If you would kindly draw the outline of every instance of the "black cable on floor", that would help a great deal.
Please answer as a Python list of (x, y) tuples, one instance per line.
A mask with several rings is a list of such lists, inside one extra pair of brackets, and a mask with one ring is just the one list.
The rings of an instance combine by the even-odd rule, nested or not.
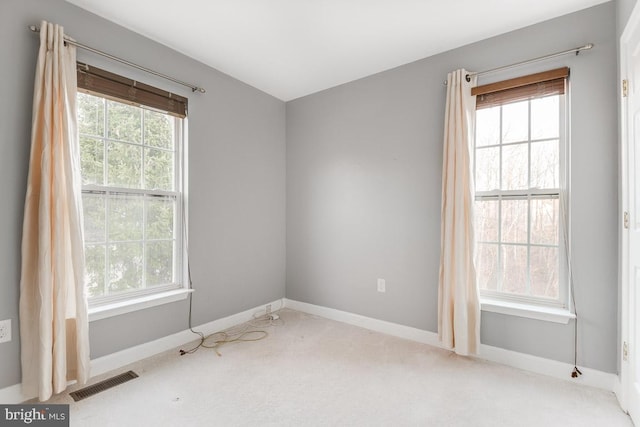
[(575, 315), (574, 326), (574, 368), (571, 374), (571, 378), (576, 378), (583, 374), (578, 368), (577, 365), (578, 343), (578, 314), (576, 305), (575, 300), (575, 296), (573, 282), (573, 276), (570, 271), (570, 288), (572, 300), (573, 310)]
[[(179, 351), (180, 355), (191, 354), (198, 350), (204, 343), (206, 337), (203, 332), (195, 331), (192, 327), (192, 302), (193, 292), (190, 292), (189, 297), (188, 326), (190, 331), (200, 337), (200, 341), (194, 348), (187, 350), (180, 349)], [(187, 268), (189, 287), (191, 291), (193, 290), (193, 285), (191, 273), (189, 260), (187, 260)]]

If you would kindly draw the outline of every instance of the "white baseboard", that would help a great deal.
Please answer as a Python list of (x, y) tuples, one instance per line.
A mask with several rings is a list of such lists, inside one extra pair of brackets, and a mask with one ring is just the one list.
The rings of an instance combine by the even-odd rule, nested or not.
[(617, 398), (619, 404), (622, 409), (626, 413), (628, 413), (627, 402), (626, 396), (623, 387), (623, 386), (620, 374), (615, 379), (613, 391)]
[[(599, 388), (618, 393), (620, 387), (617, 375), (587, 368), (580, 367), (583, 375), (575, 380), (569, 376), (574, 366), (566, 363), (482, 344), (479, 358), (532, 372)], [(270, 303), (274, 311), (281, 307), (285, 307), (394, 336), (441, 348), (437, 333), (432, 332), (334, 309), (283, 298)], [(193, 341), (195, 336), (188, 329), (168, 336), (95, 359), (91, 361), (91, 373), (93, 377)], [(194, 328), (206, 334), (226, 329), (250, 320), (255, 312), (264, 310), (268, 303)], [(36, 396), (23, 396), (20, 383), (0, 390), (0, 404), (16, 404), (33, 398)]]
[(609, 391), (614, 391), (615, 382), (617, 381), (617, 375), (585, 367), (578, 367), (583, 374), (575, 379), (571, 377), (574, 365), (567, 363), (504, 349), (502, 348), (481, 344), (480, 353), (479, 358), (531, 372), (590, 386), (600, 388)]
[[(91, 360), (91, 376), (94, 377), (124, 366), (180, 346), (195, 340), (198, 337), (189, 330), (185, 330), (168, 336), (114, 353)], [(194, 326), (194, 329), (207, 335), (251, 320), (255, 312), (263, 311), (269, 303), (274, 311), (284, 306), (284, 299), (279, 299), (272, 302), (198, 326)], [(36, 397), (37, 396), (23, 396), (20, 384), (0, 389), (0, 404), (17, 404)]]
[[(617, 375), (588, 368), (579, 367), (583, 375), (575, 379), (570, 376), (573, 369), (573, 365), (566, 363), (482, 344), (478, 358), (548, 376), (616, 392), (616, 385), (618, 381)], [(439, 341), (437, 333), (367, 317), (334, 309), (293, 300), (285, 299), (284, 303), (285, 307), (326, 318), (361, 327), (367, 329), (411, 340), (440, 348), (444, 348)]]
[(17, 404), (29, 399), (29, 398), (24, 397), (22, 393), (21, 384), (16, 384), (14, 385), (0, 389), (0, 404)]
[[(198, 337), (189, 330), (185, 330), (174, 334), (95, 359), (91, 361), (91, 373), (92, 377), (108, 372), (123, 366), (158, 354), (196, 340)], [(232, 315), (198, 326), (194, 326), (194, 329), (207, 335), (217, 332), (248, 321), (252, 319), (253, 314), (259, 311), (264, 311), (266, 306), (270, 304), (275, 311), (279, 307), (283, 306), (284, 302), (281, 299)]]
[(436, 333), (394, 323), (371, 318), (322, 306), (315, 305), (288, 299), (285, 299), (285, 307), (291, 309), (337, 321), (361, 327), (367, 329), (403, 338), (437, 347), (441, 347)]

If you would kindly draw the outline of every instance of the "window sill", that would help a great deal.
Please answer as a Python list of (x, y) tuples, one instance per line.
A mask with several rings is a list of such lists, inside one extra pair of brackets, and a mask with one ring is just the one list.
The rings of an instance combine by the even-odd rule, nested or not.
[(127, 313), (157, 306), (186, 299), (189, 294), (194, 291), (191, 289), (179, 289), (160, 293), (138, 297), (128, 300), (92, 307), (89, 308), (89, 322), (116, 316)]
[(504, 314), (545, 321), (564, 324), (568, 324), (570, 319), (575, 319), (576, 315), (565, 309), (539, 306), (530, 304), (503, 301), (489, 298), (480, 298), (482, 312), (483, 311)]

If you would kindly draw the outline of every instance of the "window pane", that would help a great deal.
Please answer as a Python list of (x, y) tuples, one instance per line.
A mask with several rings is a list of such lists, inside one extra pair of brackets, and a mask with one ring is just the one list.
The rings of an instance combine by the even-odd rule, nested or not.
[(562, 94), (504, 104), (500, 106), (476, 111), (475, 157), (474, 172), (476, 188), (475, 214), (476, 264), (478, 282), (481, 289), (533, 297), (558, 299), (562, 291), (559, 287), (559, 247), (561, 239), (559, 200), (551, 196), (538, 196), (530, 194), (530, 189), (543, 189), (552, 194), (559, 192), (561, 167), (560, 162), (560, 131), (565, 116), (561, 114)]
[(142, 148), (138, 146), (123, 143), (113, 142), (108, 142), (108, 185), (130, 188), (141, 188), (141, 166)]
[(146, 239), (173, 239), (174, 209), (175, 201), (164, 199), (153, 198), (146, 201)]
[(174, 119), (166, 114), (161, 113), (148, 110), (144, 110), (144, 117), (145, 121), (144, 130), (145, 144), (156, 147), (171, 150), (175, 149), (173, 139), (174, 131), (173, 129)]
[(174, 156), (173, 152), (154, 149), (145, 149), (145, 188), (150, 189), (173, 190), (174, 186)]
[(102, 185), (104, 181), (104, 143), (102, 139), (93, 138), (84, 136), (80, 136), (81, 168), (82, 184), (91, 184)]
[(476, 147), (491, 145), (496, 145), (500, 143), (500, 106), (483, 109), (476, 111)]
[(90, 244), (85, 246), (85, 278), (88, 295), (89, 297), (104, 296), (105, 284), (105, 245), (94, 245)]
[(479, 242), (498, 242), (498, 234), (499, 218), (498, 214), (499, 204), (498, 200), (481, 200), (475, 202), (475, 226), (476, 240)]
[(82, 194), (84, 225), (84, 238), (85, 242), (105, 242), (105, 199), (103, 195)]
[(134, 143), (142, 143), (142, 121), (141, 117), (143, 109), (137, 107), (128, 105), (113, 101), (107, 101), (108, 115), (108, 138), (120, 141), (124, 141)]
[(559, 199), (533, 199), (531, 202), (531, 243), (536, 244), (544, 244), (557, 245), (559, 238)]
[(502, 242), (515, 243), (527, 243), (528, 200), (502, 200), (502, 221), (501, 225), (502, 229)]
[(78, 93), (77, 101), (78, 117), (78, 128), (80, 134), (90, 135), (104, 137), (104, 99), (94, 96), (82, 93)]
[(482, 148), (476, 150), (475, 166), (476, 180), (476, 191), (485, 191), (497, 189), (499, 188), (499, 147), (494, 147), (492, 148)]
[(528, 101), (522, 101), (503, 105), (502, 108), (502, 137), (503, 143), (526, 141), (528, 140)]
[(82, 196), (83, 206), (86, 276), (87, 293), (91, 298), (119, 294), (126, 298), (128, 292), (148, 287), (175, 283), (182, 274), (176, 270), (176, 254), (181, 254), (182, 248), (177, 246), (176, 233), (180, 226), (178, 222), (181, 198), (147, 193), (143, 190), (183, 191), (176, 179), (178, 155), (182, 138), (177, 131), (178, 119), (165, 113), (149, 110), (97, 96), (79, 93), (77, 97), (82, 185), (106, 186), (106, 194), (97, 194), (85, 186)]
[(108, 199), (109, 211), (109, 241), (122, 241), (141, 240), (143, 237), (143, 210), (142, 197), (136, 196), (113, 196)]
[(533, 296), (555, 298), (559, 298), (558, 275), (558, 268), (559, 264), (557, 248), (537, 247), (531, 246), (531, 274), (531, 290)]
[(142, 288), (142, 242), (134, 242), (132, 243), (119, 243), (109, 245), (109, 292), (110, 294)]
[(502, 264), (503, 268), (502, 281), (502, 291), (512, 293), (523, 294), (527, 294), (527, 246), (502, 245)]
[(173, 241), (155, 241), (146, 243), (146, 254), (147, 286), (171, 284), (173, 281)]
[(517, 144), (515, 145), (503, 146), (502, 151), (502, 190), (511, 190), (526, 189), (528, 181), (528, 144)]
[(559, 140), (550, 140), (552, 141), (536, 142), (531, 144), (531, 188), (559, 188)]
[(547, 138), (559, 138), (559, 116), (560, 112), (559, 105), (559, 95), (535, 99), (531, 101), (531, 124), (532, 140)]
[(476, 271), (478, 284), (480, 289), (497, 290), (498, 268), (498, 245), (494, 244), (484, 244), (480, 243), (477, 248), (476, 259)]

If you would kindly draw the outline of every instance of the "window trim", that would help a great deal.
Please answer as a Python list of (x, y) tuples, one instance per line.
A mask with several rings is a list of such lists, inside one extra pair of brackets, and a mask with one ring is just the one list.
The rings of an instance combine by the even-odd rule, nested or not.
[[(556, 93), (559, 97), (559, 152), (558, 156), (559, 176), (558, 189), (532, 189), (507, 191), (503, 190), (481, 191), (474, 191), (474, 201), (509, 198), (532, 200), (537, 196), (557, 197), (559, 206), (558, 263), (558, 274), (559, 292), (558, 299), (540, 297), (489, 290), (479, 289), (482, 310), (562, 323), (566, 323), (576, 316), (572, 314), (572, 295), (570, 269), (570, 244), (569, 179), (570, 175), (569, 148), (569, 123), (570, 113), (569, 82), (567, 78), (561, 92)], [(518, 98), (511, 101), (506, 101), (482, 108), (486, 108), (518, 102), (549, 96), (546, 92), (539, 95), (532, 95), (525, 99)], [(477, 151), (474, 132), (473, 158), (473, 176), (476, 177), (476, 164), (475, 160)], [(531, 112), (529, 103), (528, 135), (531, 136)], [(532, 143), (550, 138), (536, 140), (528, 139), (526, 143), (530, 149)], [(524, 246), (530, 248), (532, 244), (528, 241)], [(528, 215), (528, 228), (530, 225), (530, 209)], [(508, 144), (499, 144), (495, 146), (510, 145)], [(568, 67), (565, 73), (568, 77)], [(497, 245), (503, 244), (497, 241)], [(529, 264), (529, 254), (527, 258)], [(516, 80), (523, 78), (511, 79)]]
[(480, 301), (482, 311), (515, 316), (532, 319), (557, 323), (566, 324), (572, 319), (576, 319), (576, 315), (569, 309), (515, 302), (507, 301), (497, 298), (490, 298), (481, 296)]
[[(187, 152), (188, 148), (187, 129), (187, 116), (181, 116), (140, 104), (136, 104), (91, 90), (78, 88), (78, 92), (126, 104), (133, 105), (138, 108), (168, 114), (174, 121), (175, 160), (174, 181), (174, 191), (160, 190), (147, 190), (139, 188), (122, 188), (114, 186), (100, 185), (82, 185), (82, 194), (91, 193), (103, 193), (107, 198), (109, 194), (127, 194), (154, 197), (173, 198), (176, 203), (174, 222), (174, 242), (175, 248), (173, 257), (174, 283), (129, 291), (119, 294), (87, 298), (88, 304), (89, 320), (93, 321), (184, 299), (192, 290), (189, 284), (187, 265), (187, 243), (188, 219), (186, 202), (187, 186)], [(100, 136), (101, 139), (106, 140), (106, 136)], [(105, 114), (105, 124), (107, 120), (107, 114)]]
[(95, 306), (89, 306), (88, 312), (89, 322), (95, 321), (128, 313), (140, 310), (180, 301), (185, 299), (195, 290), (184, 288), (180, 288), (142, 296), (126, 300), (116, 301), (106, 304)]

